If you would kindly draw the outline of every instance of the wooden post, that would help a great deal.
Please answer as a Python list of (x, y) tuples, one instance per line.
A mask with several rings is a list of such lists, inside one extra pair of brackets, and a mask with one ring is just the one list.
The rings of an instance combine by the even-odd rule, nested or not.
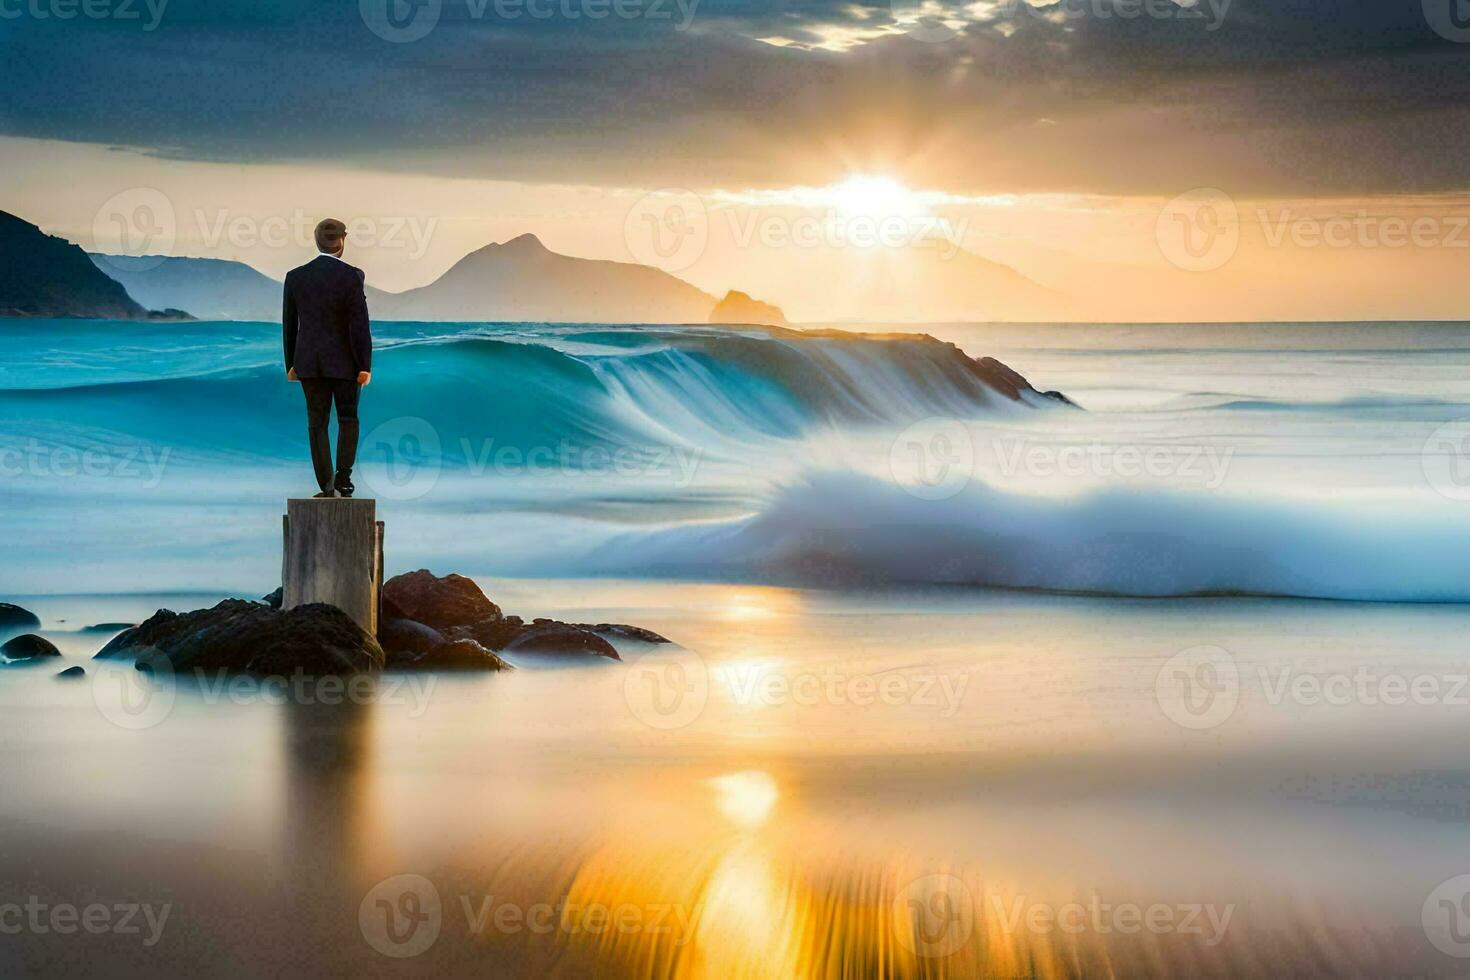
[(282, 609), (289, 609), (302, 604), (320, 602), (331, 604), (345, 612), (369, 633), (376, 635), (382, 570), (382, 524), (376, 521), (374, 499), (350, 498), (288, 499), (284, 525)]

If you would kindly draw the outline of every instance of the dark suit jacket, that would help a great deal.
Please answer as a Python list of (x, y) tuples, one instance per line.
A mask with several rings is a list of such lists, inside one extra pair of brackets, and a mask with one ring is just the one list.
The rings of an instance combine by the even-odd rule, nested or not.
[(362, 271), (333, 256), (322, 254), (311, 262), (289, 272), (285, 278), (283, 312), (285, 363), (288, 370), (294, 367), (298, 378), (356, 379), (359, 372), (371, 370), (372, 344)]

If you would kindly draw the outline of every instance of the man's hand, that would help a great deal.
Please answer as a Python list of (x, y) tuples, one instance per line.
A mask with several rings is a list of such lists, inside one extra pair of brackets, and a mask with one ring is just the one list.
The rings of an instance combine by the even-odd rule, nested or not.
[(294, 367), (287, 369), (286, 376), (288, 381), (295, 382), (299, 380), (294, 369)]
[(366, 371), (358, 372), (357, 381), (360, 387), (365, 387), (371, 382), (371, 373)]

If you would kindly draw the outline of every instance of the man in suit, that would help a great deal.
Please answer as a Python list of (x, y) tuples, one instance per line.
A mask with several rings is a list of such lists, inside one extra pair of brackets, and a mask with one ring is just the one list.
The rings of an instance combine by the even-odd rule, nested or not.
[[(311, 456), (321, 497), (351, 497), (354, 491), (351, 477), (359, 436), (358, 405), (360, 389), (370, 383), (372, 346), (363, 272), (343, 261), (347, 226), (336, 219), (323, 220), (315, 229), (315, 240), (320, 254), (316, 259), (287, 273), (284, 288), (283, 317), (286, 379), (300, 382), (306, 398)], [(339, 423), (335, 472), (328, 437), (329, 414), (334, 403)]]

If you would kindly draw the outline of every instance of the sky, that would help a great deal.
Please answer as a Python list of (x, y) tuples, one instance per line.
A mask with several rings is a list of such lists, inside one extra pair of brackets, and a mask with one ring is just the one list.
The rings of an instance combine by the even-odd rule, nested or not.
[[(657, 264), (713, 293), (736, 287), (781, 304), (794, 319), (937, 319), (989, 312), (955, 275), (900, 277), (890, 298), (868, 289), (874, 251), (926, 251), (921, 263), (960, 252), (1011, 267), (1065, 299), (1062, 311), (1077, 319), (1241, 319), (1459, 317), (1469, 301), (1470, 234), (1458, 226), (1470, 209), (1470, 25), (1452, 1), (1066, 0), (1062, 3), (768, 0), (0, 0), (0, 162), (0, 206), (91, 248), (240, 258), (275, 276), (310, 255), (305, 228), (327, 212), (359, 225), (356, 254), (376, 285), (395, 290), (427, 283), (471, 249), (529, 231), (564, 253)], [(673, 248), (655, 237), (693, 224), (695, 247)]]

